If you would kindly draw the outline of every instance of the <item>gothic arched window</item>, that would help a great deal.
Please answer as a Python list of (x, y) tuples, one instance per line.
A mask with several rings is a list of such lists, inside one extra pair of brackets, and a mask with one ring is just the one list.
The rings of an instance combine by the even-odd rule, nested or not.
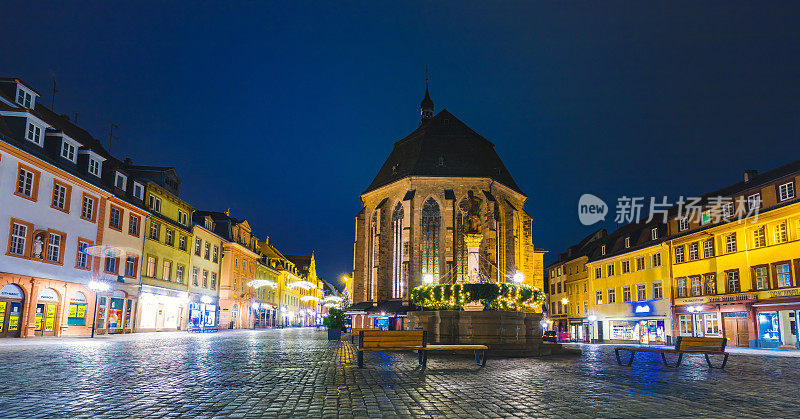
[(393, 238), (393, 264), (392, 287), (392, 298), (403, 298), (404, 256), (403, 224), (404, 212), (402, 204), (398, 203), (393, 212), (392, 218)]
[(433, 276), (434, 282), (439, 281), (439, 244), (440, 212), (439, 205), (433, 198), (429, 198), (423, 205), (422, 209), (421, 226), (421, 249), (422, 271), (423, 277), (429, 274)]
[(456, 271), (455, 273), (457, 281), (464, 281), (468, 279), (468, 269), (467, 264), (468, 252), (465, 239), (467, 219), (467, 212), (469, 208), (469, 204), (466, 198), (463, 198), (458, 205), (458, 212), (456, 218), (456, 235), (455, 250)]
[(378, 258), (379, 247), (378, 243), (379, 239), (378, 234), (378, 210), (376, 209), (371, 220), (370, 231), (370, 254), (369, 261), (370, 277), (368, 297), (372, 301), (376, 301), (377, 282)]

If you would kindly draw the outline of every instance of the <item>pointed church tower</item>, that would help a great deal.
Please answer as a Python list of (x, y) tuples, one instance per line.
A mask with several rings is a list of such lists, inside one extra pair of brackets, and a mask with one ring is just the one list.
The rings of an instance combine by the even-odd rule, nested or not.
[(429, 94), (428, 83), (429, 83), (428, 72), (426, 68), (426, 89), (425, 96), (421, 103), (421, 120), (420, 125), (432, 117), (434, 113), (434, 104)]

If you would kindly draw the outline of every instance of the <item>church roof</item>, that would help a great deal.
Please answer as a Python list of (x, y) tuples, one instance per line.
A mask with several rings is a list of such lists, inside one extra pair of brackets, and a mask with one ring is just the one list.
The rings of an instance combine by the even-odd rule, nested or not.
[(409, 176), (464, 177), (491, 178), (520, 193), (522, 192), (494, 149), (494, 144), (477, 133), (445, 109), (423, 123), (419, 128), (394, 144), (394, 148), (375, 178), (364, 193), (368, 192)]

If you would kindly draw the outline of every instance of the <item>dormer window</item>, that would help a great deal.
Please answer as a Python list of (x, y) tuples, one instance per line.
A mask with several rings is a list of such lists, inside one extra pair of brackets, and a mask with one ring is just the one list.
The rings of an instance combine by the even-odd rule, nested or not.
[(160, 213), (161, 205), (161, 199), (150, 193), (149, 198), (149, 205), (150, 209), (158, 213)]
[(101, 176), (101, 162), (97, 159), (93, 157), (89, 157), (89, 164), (88, 169), (89, 173), (99, 177)]
[(66, 159), (74, 163), (76, 162), (76, 146), (70, 143), (63, 139), (62, 144), (61, 156)]
[(606, 247), (605, 245), (601, 245), (601, 255), (605, 255), (606, 253)]
[(630, 246), (630, 237), (626, 237), (624, 242), (625, 246), (625, 248), (629, 248)]
[(20, 105), (26, 108), (31, 109), (34, 107), (35, 101), (33, 92), (23, 87), (22, 85), (18, 84), (17, 87), (17, 91), (16, 102)]
[(26, 133), (26, 139), (42, 147), (42, 126), (37, 125), (30, 121), (28, 121), (28, 125)]
[(134, 182), (133, 185), (133, 196), (141, 200), (143, 200), (144, 194), (144, 186), (138, 182)]
[(127, 176), (119, 172), (116, 172), (115, 179), (115, 187), (122, 190), (126, 190), (127, 180)]
[(206, 219), (205, 221), (205, 225), (206, 229), (211, 230), (213, 230), (213, 223), (210, 219)]
[(178, 222), (183, 225), (187, 225), (188, 221), (188, 216), (186, 212), (179, 210), (178, 211)]

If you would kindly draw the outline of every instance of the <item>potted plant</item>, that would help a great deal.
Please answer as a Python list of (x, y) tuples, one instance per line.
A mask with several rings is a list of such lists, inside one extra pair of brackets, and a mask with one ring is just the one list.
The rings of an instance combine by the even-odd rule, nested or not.
[(323, 325), (327, 328), (328, 336), (328, 340), (341, 340), (342, 327), (344, 326), (345, 320), (344, 314), (343, 310), (335, 308), (330, 308), (328, 314), (323, 321)]

